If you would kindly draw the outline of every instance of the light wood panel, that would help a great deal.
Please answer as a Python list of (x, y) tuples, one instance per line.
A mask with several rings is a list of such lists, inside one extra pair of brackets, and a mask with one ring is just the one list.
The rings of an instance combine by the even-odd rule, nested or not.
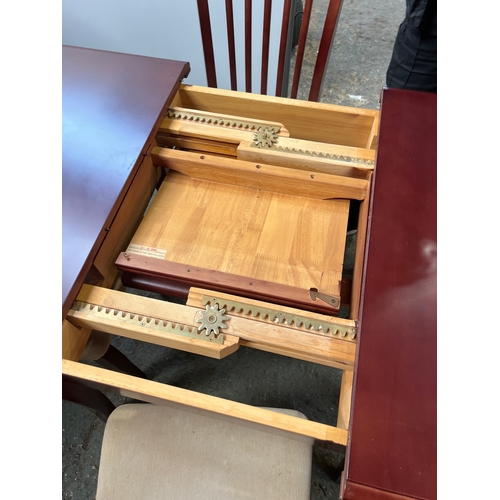
[[(226, 300), (243, 304), (254, 311), (261, 309), (269, 309), (282, 312), (290, 316), (298, 316), (316, 321), (334, 324), (347, 329), (352, 328), (357, 328), (356, 321), (348, 319), (339, 318), (335, 316), (317, 313), (266, 302), (251, 299), (218, 292), (211, 290), (191, 287), (186, 304), (196, 307), (204, 307), (203, 300), (205, 296), (219, 299), (223, 302)], [(238, 316), (253, 319), (252, 315), (246, 314), (242, 311), (231, 311), (232, 316)], [(356, 343), (358, 341), (349, 336), (343, 337), (337, 337), (344, 342)], [(331, 339), (333, 334), (315, 330), (314, 335), (321, 335)], [(284, 323), (280, 323), (283, 327), (296, 329), (299, 328), (292, 325), (288, 325)]]
[(124, 250), (141, 221), (152, 194), (160, 179), (161, 171), (153, 166), (149, 153), (144, 159), (128, 192), (118, 212), (94, 261), (95, 266), (104, 278), (102, 286), (111, 287), (117, 278), (118, 270), (115, 265), (116, 257), (120, 251)]
[(143, 221), (135, 234), (127, 251), (131, 253), (141, 253), (141, 249), (154, 249), (151, 253), (163, 260), (276, 283), (308, 290), (313, 287), (325, 293), (339, 296), (349, 205), (348, 200), (317, 200), (243, 187), (194, 179), (170, 170), (154, 199)]
[[(370, 191), (367, 198), (360, 203), (356, 241), (356, 245), (353, 270), (353, 277), (351, 293), (351, 300), (349, 312), (349, 318), (358, 320), (361, 297), (361, 293), (365, 248), (368, 229), (368, 214), (370, 202)], [(370, 184), (371, 184), (373, 174), (370, 177)]]
[(113, 311), (123, 311), (151, 318), (170, 321), (174, 323), (191, 326), (199, 326), (195, 319), (199, 310), (205, 307), (187, 306), (88, 285), (84, 285), (77, 300), (111, 310), (110, 320), (93, 317), (89, 314), (79, 313), (69, 310), (68, 319), (78, 325), (88, 326), (102, 331), (220, 359), (236, 350), (238, 338), (276, 353), (341, 369), (353, 370), (356, 352), (356, 343), (346, 339), (300, 329), (295, 330), (286, 326), (238, 316), (227, 312), (229, 319), (224, 330), (224, 345), (220, 346), (211, 342), (168, 334), (147, 327), (147, 323), (139, 328), (133, 327), (125, 321), (114, 321), (121, 316), (119, 312), (115, 315)]
[[(232, 318), (231, 323), (237, 331), (231, 331), (240, 337), (241, 345), (281, 355), (292, 357), (349, 371), (353, 370), (354, 365), (357, 341), (349, 338), (318, 331), (310, 331), (306, 329), (282, 323), (275, 325), (265, 321), (261, 321), (259, 317), (233, 311), (226, 311)], [(192, 306), (203, 307), (202, 299), (205, 295), (242, 303), (249, 307), (259, 308), (270, 308), (277, 311), (321, 321), (334, 323), (346, 327), (356, 327), (355, 321), (349, 320), (288, 307), (211, 291), (192, 287), (189, 293), (187, 304)], [(255, 326), (248, 327), (245, 322), (240, 325), (239, 318), (253, 320)], [(267, 326), (279, 326), (281, 333), (274, 332), (274, 328), (268, 329)], [(318, 336), (327, 340), (318, 344)], [(247, 330), (242, 333), (242, 328)]]
[(149, 327), (147, 321), (143, 324), (131, 323), (122, 317), (122, 312), (189, 326), (197, 328), (199, 324), (195, 321), (198, 309), (164, 301), (133, 295), (123, 292), (87, 285), (83, 286), (76, 300), (96, 305), (101, 308), (113, 310), (107, 317), (101, 317), (86, 311), (75, 311), (71, 309), (67, 316), (68, 320), (75, 325), (171, 348), (177, 349), (217, 359), (221, 359), (238, 350), (238, 338), (228, 333), (224, 338), (224, 343), (220, 344), (200, 339), (187, 337)]
[(245, 115), (251, 118), (276, 121), (282, 123), (290, 133), (290, 137), (315, 141), (365, 148), (372, 132), (373, 121), (380, 113), (376, 110), (371, 110), (291, 99), (268, 96), (181, 84), (178, 94), (183, 107), (211, 112), (225, 113), (231, 115), (241, 115), (243, 109)]
[(63, 359), (67, 359), (75, 361), (79, 360), (87, 342), (91, 332), (91, 329), (87, 328), (80, 328), (72, 324), (65, 319), (62, 323), (62, 355)]
[(237, 157), (237, 144), (224, 143), (219, 141), (205, 140), (196, 138), (170, 135), (167, 131), (167, 133), (158, 133), (156, 139), (158, 146), (178, 149), (182, 150), (195, 151), (229, 157)]
[(242, 141), (238, 146), (236, 150), (236, 155), (239, 160), (252, 162), (269, 164), (311, 172), (316, 172), (339, 176), (342, 176), (366, 180), (371, 172), (373, 167), (367, 167), (355, 162), (350, 162), (317, 156), (302, 154), (298, 154), (269, 148), (260, 148), (254, 147), (249, 141)]
[[(274, 144), (273, 149), (280, 148), (286, 152), (286, 150), (301, 152), (299, 151), (333, 156), (334, 155), (360, 159), (361, 160), (374, 161), (376, 152), (371, 149), (348, 146), (343, 144), (339, 144), (329, 141), (328, 143), (287, 137), (277, 137), (277, 142)], [(373, 165), (364, 167), (360, 161), (360, 168), (373, 169)]]
[(342, 373), (341, 385), (340, 392), (338, 410), (337, 427), (348, 430), (349, 426), (350, 418), (352, 394), (353, 382), (354, 376), (354, 372), (349, 370), (344, 370)]
[(312, 174), (301, 170), (259, 163), (242, 161), (234, 159), (217, 157), (206, 154), (178, 151), (165, 148), (154, 148), (152, 154), (154, 165), (174, 170), (194, 178), (282, 193), (292, 195), (318, 199), (332, 199), (336, 198), (361, 200), (366, 197), (368, 186), (368, 181), (321, 173)]
[(219, 418), (239, 421), (243, 424), (256, 425), (261, 430), (288, 434), (288, 436), (295, 435), (297, 439), (310, 438), (335, 444), (346, 447), (348, 435), (346, 430), (300, 418), (215, 397), (171, 386), (157, 382), (141, 379), (131, 376), (66, 360), (62, 360), (62, 371), (63, 375), (109, 390), (116, 392), (124, 396), (155, 404), (174, 405), (186, 410), (197, 410), (209, 412), (215, 418)]
[(377, 149), (378, 141), (379, 121), (380, 117), (378, 114), (375, 118), (373, 123), (371, 132), (367, 143), (365, 147), (371, 149), (375, 150)]
[[(169, 112), (176, 113), (171, 118), (168, 113), (160, 126), (159, 132), (173, 135), (198, 138), (208, 140), (216, 140), (232, 144), (236, 144), (243, 140), (252, 140), (253, 133), (260, 127), (272, 127), (278, 130), (277, 136), (289, 137), (289, 133), (283, 124), (277, 122), (245, 117), (244, 114), (246, 110), (241, 109), (236, 116), (223, 114), (216, 111), (211, 112), (207, 112), (200, 110), (186, 110), (183, 108), (169, 108)], [(176, 117), (178, 113), (180, 117), (184, 112), (194, 113), (198, 119), (181, 118)], [(253, 128), (244, 125), (244, 122), (251, 121)], [(225, 126), (213, 122), (219, 122), (228, 123), (231, 125)]]

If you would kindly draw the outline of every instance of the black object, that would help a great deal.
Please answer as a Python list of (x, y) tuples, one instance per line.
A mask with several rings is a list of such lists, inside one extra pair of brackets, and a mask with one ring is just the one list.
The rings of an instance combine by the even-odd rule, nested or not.
[(387, 87), (432, 92), (437, 92), (437, 5), (436, 0), (407, 0), (407, 6), (405, 18), (399, 28), (386, 77)]

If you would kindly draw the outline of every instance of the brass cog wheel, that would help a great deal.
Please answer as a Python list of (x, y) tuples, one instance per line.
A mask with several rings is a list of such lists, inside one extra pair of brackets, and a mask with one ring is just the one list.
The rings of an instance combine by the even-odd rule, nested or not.
[(271, 148), (277, 141), (277, 134), (275, 130), (271, 127), (260, 127), (258, 131), (254, 132), (253, 137), (253, 142), (257, 147), (264, 148)]
[(229, 317), (224, 315), (225, 309), (219, 310), (217, 304), (211, 306), (206, 304), (206, 311), (198, 311), (200, 317), (195, 320), (197, 323), (201, 323), (197, 330), (200, 332), (205, 329), (205, 333), (207, 337), (213, 332), (216, 337), (221, 333), (219, 329), (228, 328), (224, 322), (230, 319)]

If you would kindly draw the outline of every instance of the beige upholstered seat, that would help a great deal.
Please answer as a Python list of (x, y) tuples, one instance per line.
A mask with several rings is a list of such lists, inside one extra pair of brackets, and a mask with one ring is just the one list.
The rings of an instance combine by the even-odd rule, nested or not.
[[(127, 404), (119, 407), (112, 413), (106, 425), (103, 439), (96, 500), (202, 499), (207, 500), (266, 499), (308, 499), (310, 495), (312, 452), (312, 441), (301, 441), (208, 416), (168, 407), (149, 404)], [(274, 410), (305, 418), (301, 413), (291, 410)]]

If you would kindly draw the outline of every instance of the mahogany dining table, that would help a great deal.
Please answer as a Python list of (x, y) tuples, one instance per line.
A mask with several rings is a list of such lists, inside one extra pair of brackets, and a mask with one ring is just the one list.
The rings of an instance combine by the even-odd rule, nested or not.
[[(340, 496), (345, 500), (435, 499), (437, 495), (437, 367), (436, 254), (437, 250), (436, 135), (436, 94), (385, 88), (382, 92), (378, 145), (369, 216), (359, 324), (359, 346), (355, 369), (348, 443)], [(152, 146), (161, 121), (182, 80), (189, 74), (189, 63), (73, 47), (63, 46), (62, 187), (62, 314), (64, 319), (84, 282), (93, 271), (94, 259), (108, 236), (108, 232), (141, 164)]]

